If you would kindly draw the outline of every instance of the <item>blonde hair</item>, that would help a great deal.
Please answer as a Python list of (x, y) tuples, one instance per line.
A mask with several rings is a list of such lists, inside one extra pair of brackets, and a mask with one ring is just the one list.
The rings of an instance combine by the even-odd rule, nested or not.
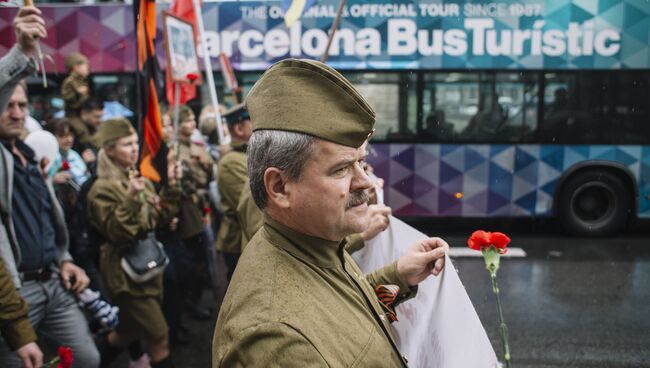
[(114, 148), (117, 142), (115, 139), (104, 144), (103, 148), (99, 150), (97, 160), (97, 177), (101, 179), (120, 181), (125, 178), (125, 170), (121, 168), (110, 158), (106, 152), (106, 148)]

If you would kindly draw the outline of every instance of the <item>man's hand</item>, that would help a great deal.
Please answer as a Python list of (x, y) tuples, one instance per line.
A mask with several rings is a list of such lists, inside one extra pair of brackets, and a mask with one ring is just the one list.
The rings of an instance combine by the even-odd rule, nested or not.
[(387, 228), (389, 224), (389, 217), (391, 214), (391, 208), (382, 204), (373, 204), (368, 207), (370, 219), (368, 227), (365, 231), (360, 234), (364, 241), (370, 240), (376, 236)]
[(53, 177), (53, 182), (56, 184), (63, 184), (67, 183), (72, 179), (72, 175), (67, 171), (58, 171)]
[(47, 37), (47, 33), (44, 20), (41, 16), (41, 11), (33, 6), (25, 6), (20, 9), (13, 22), (17, 42), (20, 49), (26, 56), (31, 57), (36, 49), (36, 43), (38, 39)]
[[(74, 292), (77, 294), (81, 293), (89, 284), (90, 281), (84, 270), (76, 265), (69, 261), (62, 262), (60, 269), (60, 276), (65, 288)], [(73, 278), (74, 283), (70, 283)]]
[(427, 278), (431, 274), (435, 276), (439, 275), (444, 266), (445, 260), (445, 255), (449, 249), (448, 244), (443, 240), (439, 238), (430, 238), (419, 241), (409, 248), (406, 253), (399, 258), (397, 265), (397, 270), (406, 280), (409, 286), (415, 286)]
[(38, 346), (35, 342), (31, 342), (19, 348), (16, 353), (21, 360), (24, 368), (38, 368), (42, 367), (43, 359), (43, 354)]

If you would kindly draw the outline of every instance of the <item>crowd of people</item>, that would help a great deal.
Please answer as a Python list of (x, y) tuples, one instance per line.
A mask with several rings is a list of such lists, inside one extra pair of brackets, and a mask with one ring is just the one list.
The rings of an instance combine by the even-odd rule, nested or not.
[[(186, 344), (181, 316), (187, 308), (198, 318), (211, 318), (211, 314), (197, 306), (204, 286), (213, 280), (215, 249), (225, 262), (229, 287), (219, 313), (213, 341), (213, 367), (250, 366), (406, 366), (389, 329), (395, 319), (394, 306), (416, 294), (418, 283), (443, 268), (447, 243), (435, 237), (417, 244), (397, 261), (365, 277), (349, 255), (389, 226), (390, 208), (377, 202), (377, 185), (365, 160), (367, 142), (372, 133), (375, 117), (373, 109), (344, 77), (322, 62), (287, 59), (271, 67), (254, 86), (245, 102), (222, 112), (229, 143), (218, 142), (216, 114), (207, 106), (198, 117), (188, 105), (162, 112), (163, 128), (168, 146), (166, 181), (154, 182), (139, 174), (140, 142), (132, 123), (123, 117), (102, 121), (102, 103), (94, 99), (87, 81), (90, 66), (85, 56), (75, 53), (65, 59), (69, 73), (60, 90), (65, 103), (65, 117), (41, 124), (57, 139), (58, 151), (52, 161), (38, 156), (24, 140), (27, 135), (28, 92), (24, 78), (35, 71), (33, 56), (38, 38), (48, 37), (38, 8), (22, 7), (14, 21), (17, 43), (0, 61), (0, 213), (0, 366), (5, 367), (41, 367), (44, 361), (42, 347), (70, 346), (74, 355), (73, 367), (107, 367), (126, 349), (132, 367), (172, 367), (170, 344)], [(145, 266), (165, 271), (138, 273), (130, 257), (136, 249), (155, 250), (159, 243), (164, 251), (165, 265), (154, 263)], [(394, 295), (388, 303), (377, 297), (378, 290), (390, 290)]]

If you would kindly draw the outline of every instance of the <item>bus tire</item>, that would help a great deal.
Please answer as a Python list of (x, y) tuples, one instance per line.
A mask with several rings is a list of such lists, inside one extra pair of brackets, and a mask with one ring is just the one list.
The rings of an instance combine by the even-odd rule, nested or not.
[(631, 209), (632, 202), (629, 189), (620, 177), (609, 171), (601, 169), (594, 169), (580, 172), (569, 178), (561, 189), (559, 200), (559, 209), (558, 213), (563, 226), (570, 234), (596, 236), (613, 234), (624, 229)]

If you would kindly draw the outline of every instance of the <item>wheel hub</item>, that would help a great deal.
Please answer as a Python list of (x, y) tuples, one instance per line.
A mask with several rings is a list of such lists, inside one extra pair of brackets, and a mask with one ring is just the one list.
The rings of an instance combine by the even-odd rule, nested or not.
[(611, 216), (614, 210), (614, 195), (609, 188), (599, 183), (586, 183), (575, 191), (572, 202), (573, 212), (583, 221), (593, 223), (598, 222)]

